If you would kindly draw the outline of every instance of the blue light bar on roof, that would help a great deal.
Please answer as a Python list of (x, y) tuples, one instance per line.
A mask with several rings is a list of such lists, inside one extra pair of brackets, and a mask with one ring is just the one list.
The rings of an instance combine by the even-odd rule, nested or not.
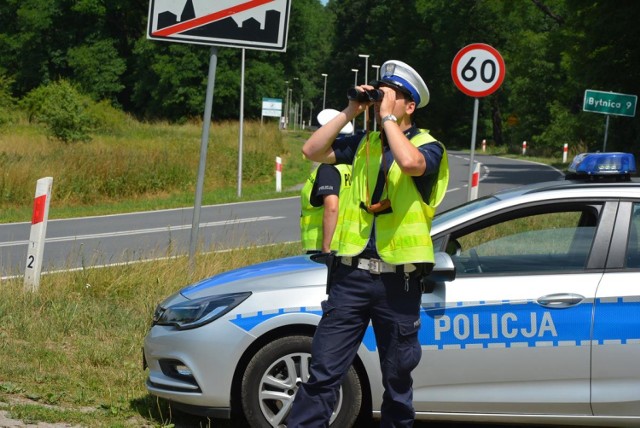
[(606, 153), (583, 153), (576, 155), (568, 169), (568, 172), (576, 175), (599, 176), (628, 176), (636, 172), (636, 164), (633, 154), (617, 152), (610, 152)]

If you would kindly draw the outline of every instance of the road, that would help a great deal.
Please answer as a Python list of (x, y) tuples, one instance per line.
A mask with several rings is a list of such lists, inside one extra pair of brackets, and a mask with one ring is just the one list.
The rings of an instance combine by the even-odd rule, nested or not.
[[(49, 221), (43, 258), (43, 272), (82, 267), (107, 265), (154, 258), (188, 254), (193, 207), (169, 210)], [(226, 204), (202, 207), (200, 218), (200, 249), (211, 251), (233, 248), (245, 245), (259, 245), (299, 241), (298, 225), (300, 209), (297, 196), (280, 199)], [(541, 181), (555, 180), (563, 176), (560, 172), (548, 166), (530, 162), (476, 154), (475, 161), (482, 163), (479, 196), (484, 196), (505, 188)], [(24, 274), (30, 227), (30, 223), (0, 224), (0, 277)], [(438, 210), (442, 211), (467, 201), (469, 165), (469, 156), (461, 152), (450, 152), (449, 157), (451, 176), (447, 196)]]

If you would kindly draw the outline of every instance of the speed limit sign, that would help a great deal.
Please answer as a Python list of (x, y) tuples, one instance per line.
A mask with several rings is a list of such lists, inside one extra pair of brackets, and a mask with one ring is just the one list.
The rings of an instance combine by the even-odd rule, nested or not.
[(455, 84), (464, 94), (474, 97), (482, 97), (490, 95), (498, 89), (504, 80), (505, 74), (505, 67), (503, 58), (497, 50), (487, 44), (475, 43), (467, 46), (460, 50), (456, 55), (452, 63), (451, 73)]

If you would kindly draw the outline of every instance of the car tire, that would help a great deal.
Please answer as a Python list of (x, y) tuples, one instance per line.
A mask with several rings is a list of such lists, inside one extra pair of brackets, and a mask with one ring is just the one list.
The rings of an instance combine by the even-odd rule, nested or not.
[[(252, 428), (286, 427), (286, 421), (297, 390), (300, 384), (307, 381), (309, 374), (308, 370), (311, 357), (311, 348), (312, 338), (308, 336), (288, 336), (273, 341), (264, 346), (251, 358), (242, 378), (241, 399), (245, 418)], [(362, 409), (362, 390), (358, 374), (351, 365), (340, 390), (337, 405), (330, 422), (331, 427), (352, 427)]]

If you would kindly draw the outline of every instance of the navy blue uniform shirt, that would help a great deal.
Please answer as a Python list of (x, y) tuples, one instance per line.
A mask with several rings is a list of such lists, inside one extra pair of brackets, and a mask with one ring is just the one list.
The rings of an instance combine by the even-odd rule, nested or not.
[(329, 164), (321, 164), (318, 168), (310, 199), (311, 206), (318, 207), (323, 206), (323, 196), (330, 195), (334, 195), (339, 196), (341, 184), (341, 175), (337, 168)]

